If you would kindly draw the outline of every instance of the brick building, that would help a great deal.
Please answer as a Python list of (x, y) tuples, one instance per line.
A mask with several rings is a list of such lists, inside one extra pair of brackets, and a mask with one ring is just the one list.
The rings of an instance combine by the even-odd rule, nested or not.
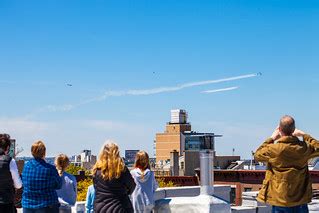
[(184, 131), (191, 131), (191, 124), (187, 122), (187, 114), (185, 110), (171, 110), (171, 121), (166, 124), (166, 128), (164, 132), (165, 133), (158, 133), (157, 132), (155, 141), (156, 157), (156, 162), (168, 160), (170, 157), (170, 152), (173, 150), (177, 150), (180, 154), (182, 150), (182, 148), (181, 143), (183, 139), (182, 139)]
[(182, 156), (185, 151), (198, 151), (204, 149), (210, 149), (214, 150), (214, 137), (219, 137), (222, 135), (216, 135), (213, 133), (199, 133), (192, 131), (191, 124), (187, 120), (188, 115), (186, 111), (181, 109), (177, 109), (175, 110), (171, 110), (171, 120), (166, 124), (166, 128), (164, 133), (157, 133), (155, 141), (156, 157), (157, 162), (161, 161), (165, 161), (170, 159), (170, 151), (177, 150)]

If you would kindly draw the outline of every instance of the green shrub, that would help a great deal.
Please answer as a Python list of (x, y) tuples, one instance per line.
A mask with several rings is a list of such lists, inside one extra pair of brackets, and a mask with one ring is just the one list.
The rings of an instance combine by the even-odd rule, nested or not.
[(162, 178), (157, 178), (157, 180), (159, 188), (168, 187), (175, 187), (178, 186), (171, 181), (165, 182), (166, 181)]
[(70, 164), (66, 170), (66, 172), (71, 174), (74, 175), (78, 175), (78, 171), (82, 171), (83, 170), (80, 166), (76, 166), (72, 164)]
[(85, 171), (85, 175), (91, 175), (91, 171), (90, 170), (86, 170), (85, 168), (78, 166), (76, 166), (72, 164), (70, 164), (66, 170), (66, 172), (71, 174), (74, 175), (78, 175), (78, 172), (81, 171)]
[(87, 192), (89, 186), (93, 184), (93, 179), (89, 177), (87, 177), (87, 178), (83, 180), (78, 182), (77, 185), (77, 201), (84, 201), (86, 200), (86, 196)]

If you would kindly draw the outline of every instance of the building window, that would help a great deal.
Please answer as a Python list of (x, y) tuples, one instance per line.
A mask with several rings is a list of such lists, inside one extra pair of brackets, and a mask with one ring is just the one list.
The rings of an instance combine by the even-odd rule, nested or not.
[(230, 196), (230, 202), (231, 204), (235, 204), (236, 198), (236, 188), (235, 187), (231, 187)]
[(184, 162), (180, 162), (181, 170), (184, 170)]
[(246, 188), (245, 186), (244, 191), (244, 192), (248, 192), (252, 191), (252, 188), (248, 187)]

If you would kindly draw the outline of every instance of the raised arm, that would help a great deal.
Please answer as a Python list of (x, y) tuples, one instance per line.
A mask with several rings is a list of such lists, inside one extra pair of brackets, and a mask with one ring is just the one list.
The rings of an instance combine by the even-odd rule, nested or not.
[(275, 141), (271, 138), (270, 138), (266, 140), (256, 151), (254, 155), (255, 159), (256, 160), (260, 162), (268, 162), (271, 156), (271, 150), (269, 145), (273, 144), (274, 142)]
[(319, 141), (315, 139), (309, 135), (308, 134), (304, 134), (303, 138), (305, 142), (309, 144), (314, 147), (314, 148), (319, 149)]
[(309, 158), (318, 157), (319, 155), (319, 141), (315, 139), (309, 135), (302, 131), (298, 129), (296, 129), (293, 134), (294, 136), (299, 137), (303, 137), (303, 141), (308, 144), (308, 146), (310, 150), (310, 154)]
[(255, 159), (256, 160), (262, 162), (268, 162), (272, 155), (272, 153), (271, 148), (274, 143), (274, 141), (280, 138), (280, 134), (278, 126), (274, 131), (271, 137), (266, 140), (256, 151), (254, 155)]

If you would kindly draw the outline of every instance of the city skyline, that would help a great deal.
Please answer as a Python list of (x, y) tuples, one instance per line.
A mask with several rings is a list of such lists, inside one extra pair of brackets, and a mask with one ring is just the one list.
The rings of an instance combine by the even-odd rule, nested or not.
[(166, 122), (170, 120), (170, 109), (184, 109), (188, 112), (193, 131), (219, 133), (224, 136), (216, 140), (216, 152), (221, 155), (231, 155), (234, 147), (235, 154), (247, 158), (272, 132), (282, 115), (289, 114), (295, 117), (297, 126), (318, 139), (319, 135), (316, 125), (318, 114), (319, 54), (319, 3), (315, 1), (260, 1), (256, 2), (236, 1), (205, 1), (201, 2), (193, 1), (176, 2), (168, 1), (141, 1), (132, 3), (128, 1), (89, 1), (22, 2), (13, 0), (0, 2), (0, 75), (0, 101), (1, 105), (0, 120), (0, 131), (9, 133), (24, 150), (19, 156), (30, 156), (30, 146), (37, 139), (43, 140), (47, 146), (48, 156), (54, 156), (61, 152), (71, 155), (79, 153), (82, 149), (91, 149), (93, 154), (97, 154), (104, 141), (111, 138), (118, 143), (123, 157), (125, 149), (143, 149), (153, 155), (153, 142), (156, 133), (164, 131)]

